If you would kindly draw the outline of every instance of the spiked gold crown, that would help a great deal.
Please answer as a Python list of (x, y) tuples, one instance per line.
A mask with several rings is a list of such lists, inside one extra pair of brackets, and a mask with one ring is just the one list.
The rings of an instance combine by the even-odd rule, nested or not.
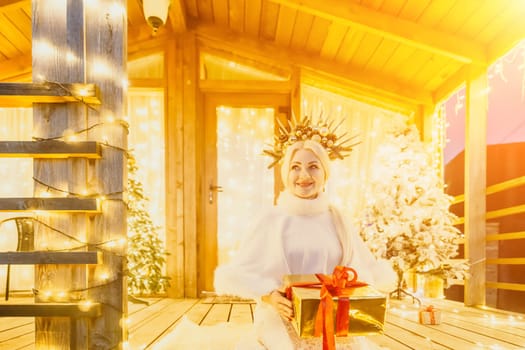
[(358, 142), (347, 144), (356, 137), (354, 136), (346, 137), (347, 133), (338, 136), (336, 132), (344, 120), (335, 125), (333, 120), (322, 120), (321, 118), (315, 123), (306, 115), (302, 120), (298, 121), (293, 118), (287, 121), (287, 126), (278, 120), (279, 127), (278, 132), (275, 136), (274, 145), (269, 149), (263, 149), (265, 155), (271, 156), (274, 160), (267, 168), (271, 168), (278, 164), (285, 154), (287, 147), (298, 141), (312, 140), (317, 142), (325, 148), (329, 156), (330, 160), (339, 159), (343, 159), (349, 155), (353, 148)]

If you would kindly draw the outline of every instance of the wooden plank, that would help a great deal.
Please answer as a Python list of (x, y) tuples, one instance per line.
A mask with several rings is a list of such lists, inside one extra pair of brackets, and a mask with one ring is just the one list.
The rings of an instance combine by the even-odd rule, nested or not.
[(73, 303), (46, 303), (24, 304), (10, 304), (0, 304), (0, 316), (25, 317), (76, 317), (74, 318), (83, 317), (99, 317), (101, 314), (101, 305), (98, 303), (92, 303), (88, 305)]
[[(474, 322), (472, 318), (468, 319), (458, 317), (454, 317), (454, 314), (448, 315), (447, 313), (447, 317), (443, 321), (443, 323), (473, 332), (491, 337), (516, 346), (520, 346), (525, 348), (525, 336), (522, 334), (521, 336), (515, 333), (509, 332), (508, 327), (489, 327), (481, 322)], [(458, 313), (459, 316), (462, 314)]]
[(14, 328), (6, 330), (2, 330), (0, 333), (0, 349), (11, 350), (11, 349), (24, 350), (31, 350), (35, 349), (34, 340), (34, 321), (28, 322), (29, 318), (7, 318), (7, 320), (26, 320), (27, 325), (20, 328)]
[(46, 103), (81, 102), (95, 105), (100, 104), (97, 87), (93, 84), (47, 82), (43, 83), (10, 83), (2, 82), (0, 85), (0, 107), (13, 106), (12, 101), (15, 101), (15, 105), (22, 107), (31, 106), (33, 102)]
[(241, 323), (253, 323), (253, 316), (251, 306), (251, 304), (243, 303), (233, 303), (232, 306), (229, 317), (228, 322)]
[(373, 335), (368, 337), (370, 341), (381, 347), (385, 349), (392, 350), (412, 350), (413, 348), (400, 342), (399, 342), (395, 339), (393, 339), (387, 335), (383, 334), (379, 334), (377, 335)]
[(154, 319), (156, 313), (161, 312), (165, 308), (169, 306), (173, 299), (162, 299), (157, 302), (152, 304), (145, 308), (143, 308), (137, 312), (134, 313), (128, 317), (128, 326), (130, 332), (133, 332), (138, 328), (145, 324), (151, 323), (152, 319)]
[(337, 23), (332, 23), (329, 28), (328, 34), (326, 39), (320, 52), (320, 56), (324, 58), (332, 59), (336, 56), (345, 37), (348, 31), (348, 27), (344, 25)]
[(205, 304), (200, 302), (195, 305), (186, 313), (186, 317), (190, 320), (200, 325), (203, 322), (207, 315), (210, 311), (213, 305), (214, 304)]
[(411, 21), (396, 17), (355, 4), (346, 2), (342, 3), (335, 0), (325, 0), (321, 2), (314, 0), (270, 0), (278, 4), (312, 14), (321, 18), (353, 27), (385, 37), (413, 47), (446, 56), (465, 63), (475, 62), (484, 64), (487, 60), (485, 50), (481, 45), (457, 36), (434, 30)]
[(434, 350), (449, 349), (449, 348), (434, 342), (430, 339), (399, 326), (393, 323), (386, 321), (384, 329), (384, 335), (388, 340), (382, 339), (380, 338), (376, 340), (374, 335), (370, 340), (374, 341), (383, 346), (387, 346), (392, 349), (399, 349), (403, 348), (414, 349), (432, 349)]
[(201, 325), (213, 325), (224, 322), (228, 322), (232, 308), (232, 304), (211, 304), (211, 308), (202, 322)]
[(486, 240), (489, 241), (511, 240), (516, 239), (521, 239), (525, 238), (525, 231), (522, 231), (518, 232), (501, 233), (497, 234), (489, 234), (486, 236)]
[[(436, 344), (456, 350), (463, 349), (473, 349), (475, 345), (472, 341), (466, 340), (461, 337), (451, 336), (441, 330), (441, 325), (435, 325), (431, 327), (429, 326), (421, 325), (406, 318), (395, 315), (391, 313), (388, 316), (388, 321), (403, 329), (424, 339), (429, 339), (432, 341), (427, 341), (427, 346)], [(412, 338), (411, 339), (407, 339), (403, 342), (410, 344), (415, 340)]]
[(34, 251), (30, 252), (0, 252), (0, 264), (26, 265), (45, 264), (97, 264), (99, 257), (99, 253), (95, 251), (74, 251), (68, 252), (46, 251)]
[(521, 291), (525, 291), (525, 284), (510, 283), (496, 282), (488, 282), (484, 285), (489, 288), (493, 288), (509, 290)]
[(65, 212), (73, 213), (74, 212), (97, 213), (98, 211), (97, 199), (93, 198), (27, 198), (23, 197), (21, 198), (0, 198), (0, 212), (5, 211), (42, 211)]
[(26, 318), (16, 317), (3, 317), (1, 321), (3, 326), (0, 330), (0, 349), (8, 349), (2, 344), (12, 338), (17, 338), (29, 335), (33, 341), (34, 327), (34, 320)]
[(229, 11), (228, 0), (211, 0), (213, 12), (213, 17), (214, 23), (216, 23), (221, 26), (228, 26), (229, 24)]
[(142, 323), (140, 327), (133, 327), (133, 331), (130, 334), (128, 341), (131, 349), (144, 349), (154, 343), (164, 335), (170, 332), (188, 310), (198, 302), (197, 300), (187, 299), (165, 299), (170, 302), (164, 307), (153, 315), (154, 317), (150, 318), (148, 322)]
[(525, 212), (525, 204), (520, 205), (497, 210), (494, 210), (486, 212), (486, 219), (488, 220), (516, 214), (520, 214)]
[(169, 14), (168, 19), (172, 29), (174, 33), (180, 33), (185, 31), (187, 27), (186, 13), (184, 4), (182, 0), (172, 0), (169, 9)]
[(94, 141), (76, 142), (67, 142), (52, 140), (47, 141), (0, 141), (0, 157), (9, 158), (66, 158), (81, 157), (91, 159), (97, 159), (101, 158), (101, 147), (99, 143)]
[(491, 264), (516, 265), (525, 265), (525, 258), (496, 258), (494, 259), (487, 259), (486, 264)]
[(284, 6), (280, 6), (278, 15), (277, 20), (277, 25), (274, 39), (276, 44), (280, 46), (288, 47), (290, 44), (298, 11), (292, 8)]
[(260, 20), (262, 5), (262, 0), (255, 1), (246, 1), (245, 4), (244, 17), (243, 15), (244, 21), (244, 32), (252, 36), (257, 37), (259, 34), (261, 21)]

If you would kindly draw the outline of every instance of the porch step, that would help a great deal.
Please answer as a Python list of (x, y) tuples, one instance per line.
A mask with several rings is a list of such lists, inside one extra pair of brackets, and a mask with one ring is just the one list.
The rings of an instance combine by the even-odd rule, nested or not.
[(24, 198), (0, 198), (0, 211), (18, 212), (22, 211), (23, 212), (39, 210), (43, 211), (64, 212), (72, 213), (76, 212), (93, 213), (98, 213), (97, 198), (69, 198), (63, 197), (51, 198), (29, 197)]
[(100, 104), (99, 93), (97, 87), (93, 84), (71, 83), (55, 83), (51, 82), (41, 83), (18, 83), (2, 82), (0, 85), (0, 107), (31, 107), (33, 103), (53, 103), (76, 102), (83, 102), (89, 104)]
[(0, 302), (0, 317), (69, 317), (76, 318), (87, 317), (91, 318), (101, 316), (101, 304), (97, 303), (84, 304), (82, 303), (48, 303), (16, 304), (12, 303), (2, 304)]
[(0, 264), (25, 265), (48, 264), (97, 264), (100, 253), (95, 251), (73, 251), (67, 252), (45, 251), (32, 251), (30, 252), (0, 252)]
[(94, 141), (68, 142), (53, 140), (48, 140), (44, 141), (0, 141), (0, 158), (22, 158), (53, 159), (76, 158), (80, 158), (97, 159), (101, 158), (101, 147), (99, 143)]

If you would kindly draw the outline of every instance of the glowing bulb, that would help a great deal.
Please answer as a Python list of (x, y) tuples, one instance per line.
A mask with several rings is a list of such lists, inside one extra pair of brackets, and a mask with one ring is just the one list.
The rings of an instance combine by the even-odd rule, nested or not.
[(66, 55), (66, 61), (72, 63), (70, 62), (74, 62), (76, 60), (76, 56), (71, 52), (68, 52)]
[(88, 311), (92, 306), (93, 304), (90, 300), (86, 300), (79, 303), (79, 309), (84, 312)]
[(83, 97), (88, 95), (88, 90), (85, 88), (81, 88), (80, 90), (79, 88), (78, 95)]

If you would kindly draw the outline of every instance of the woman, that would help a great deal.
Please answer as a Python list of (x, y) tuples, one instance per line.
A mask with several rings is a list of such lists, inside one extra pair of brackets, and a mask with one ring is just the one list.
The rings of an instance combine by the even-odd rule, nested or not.
[[(359, 279), (385, 291), (395, 288), (396, 276), (389, 264), (385, 261), (377, 261), (372, 255), (359, 236), (358, 232), (344, 222), (339, 211), (330, 205), (324, 189), (330, 173), (330, 158), (327, 150), (319, 142), (309, 139), (295, 142), (288, 146), (284, 155), (281, 168), (281, 176), (286, 189), (281, 195), (278, 205), (260, 219), (253, 230), (245, 238), (238, 253), (230, 263), (217, 268), (215, 272), (215, 288), (217, 293), (256, 299), (257, 303), (254, 319), (255, 336), (245, 338), (237, 349), (254, 349), (257, 343), (263, 349), (294, 349), (294, 343), (298, 339), (292, 340), (289, 321), (293, 316), (292, 303), (283, 296), (283, 288), (281, 282), (284, 275), (293, 274), (331, 273), (336, 265), (352, 266), (359, 274)], [(373, 344), (368, 344), (365, 348), (370, 349)]]

